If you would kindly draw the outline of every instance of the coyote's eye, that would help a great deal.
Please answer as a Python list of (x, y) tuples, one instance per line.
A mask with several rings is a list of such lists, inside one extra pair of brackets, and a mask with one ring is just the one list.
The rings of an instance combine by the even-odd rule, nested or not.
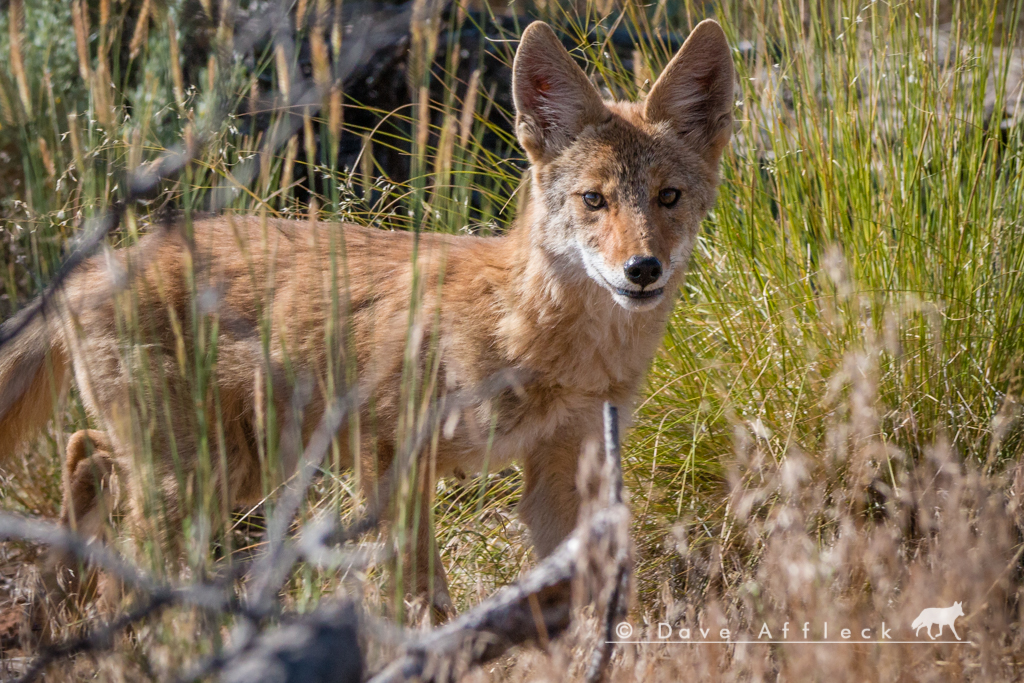
[(593, 191), (588, 191), (582, 195), (584, 203), (591, 209), (599, 209), (605, 206), (606, 202), (604, 197), (600, 193)]
[(658, 197), (660, 204), (665, 207), (670, 208), (676, 204), (680, 196), (680, 191), (674, 188), (666, 188), (661, 190)]

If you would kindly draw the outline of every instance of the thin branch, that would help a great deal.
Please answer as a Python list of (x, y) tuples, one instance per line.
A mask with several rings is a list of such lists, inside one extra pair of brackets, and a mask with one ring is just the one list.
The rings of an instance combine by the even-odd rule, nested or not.
[(73, 555), (84, 563), (107, 572), (144, 596), (139, 606), (86, 635), (68, 640), (45, 648), (19, 681), (23, 683), (34, 680), (51, 662), (86, 651), (98, 651), (111, 648), (115, 634), (134, 622), (145, 619), (172, 604), (187, 604), (210, 612), (221, 613), (226, 612), (247, 616), (246, 609), (229, 591), (237, 575), (232, 571), (215, 582), (173, 586), (156, 581), (96, 540), (88, 540), (79, 534), (58, 525), (0, 511), (0, 540), (20, 540), (40, 543)]
[[(615, 477), (620, 455), (615, 408), (608, 406), (605, 411), (607, 443), (607, 483), (611, 504), (582, 524), (546, 558), (522, 578), (450, 623), (414, 640), (406, 646), (402, 656), (371, 679), (371, 683), (396, 683), (409, 680), (437, 683), (453, 683), (474, 667), (496, 658), (513, 646), (529, 642), (540, 642), (564, 632), (570, 625), (573, 582), (587, 580), (583, 573), (589, 565), (587, 559), (594, 548), (610, 548), (614, 564), (606, 622), (612, 622), (620, 616), (628, 587), (629, 565), (629, 511), (622, 501), (621, 476)], [(610, 648), (595, 654), (597, 680), (602, 680), (611, 652)]]
[(334, 437), (349, 412), (349, 406), (359, 405), (360, 389), (356, 387), (349, 391), (342, 400), (333, 402), (326, 410), (302, 454), (296, 475), (282, 497), (268, 525), (268, 550), (256, 563), (252, 571), (255, 581), (253, 589), (254, 598), (250, 602), (250, 611), (255, 615), (264, 616), (270, 612), (274, 597), (284, 582), (298, 556), (294, 550), (287, 547), (287, 533), (330, 447)]
[(605, 402), (603, 408), (605, 459), (605, 463), (609, 501), (609, 505), (618, 505), (623, 503), (623, 487), (621, 449), (619, 433), (619, 426), (618, 409), (609, 402)]
[(614, 506), (599, 511), (519, 581), (505, 588), (453, 621), (411, 642), (401, 657), (371, 679), (371, 683), (394, 683), (410, 680), (438, 683), (454, 682), (474, 667), (496, 658), (515, 645), (539, 641), (542, 635), (531, 603), (534, 599), (540, 608), (543, 630), (550, 639), (566, 631), (570, 625), (572, 584), (580, 578), (578, 569), (586, 564), (580, 560), (592, 544), (618, 538), (621, 527), (628, 526), (628, 513), (624, 506)]
[(82, 652), (97, 652), (113, 648), (115, 636), (134, 622), (148, 618), (174, 602), (172, 595), (165, 590), (158, 594), (150, 595), (140, 606), (82, 637), (72, 639), (56, 645), (46, 647), (21, 677), (17, 679), (17, 683), (30, 683), (42, 674), (49, 665), (59, 659), (69, 657)]
[(40, 543), (74, 555), (82, 561), (107, 571), (129, 586), (151, 593), (160, 589), (159, 585), (135, 567), (125, 561), (118, 555), (97, 541), (89, 541), (82, 536), (59, 525), (29, 518), (6, 512), (0, 512), (0, 540), (24, 540)]
[[(620, 544), (616, 546), (614, 561), (615, 566), (604, 616), (602, 634), (604, 639), (597, 643), (586, 676), (587, 683), (601, 683), (606, 679), (607, 670), (614, 648), (615, 626), (625, 615), (625, 605), (629, 581), (628, 544)], [(623, 505), (623, 488), (618, 416), (617, 408), (606, 402), (604, 408), (605, 469), (610, 506), (619, 506)]]

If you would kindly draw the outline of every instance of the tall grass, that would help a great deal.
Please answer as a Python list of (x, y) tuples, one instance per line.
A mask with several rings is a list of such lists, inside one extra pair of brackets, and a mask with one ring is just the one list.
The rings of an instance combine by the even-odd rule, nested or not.
[(863, 355), (871, 367), (872, 405), (882, 407), (875, 433), (887, 446), (878, 474), (892, 487), (898, 472), (920, 460), (928, 446), (944, 441), (963, 459), (993, 470), (1022, 457), (1020, 431), (1007, 417), (1018, 415), (1024, 343), (1021, 130), (1014, 112), (1020, 94), (1019, 73), (1008, 48), (1016, 44), (1019, 6), (950, 7), (951, 16), (936, 17), (917, 5), (807, 4), (803, 22), (796, 6), (721, 9), (737, 40), (749, 37), (758, 47), (738, 64), (743, 92), (738, 134), (726, 163), (722, 193), (701, 241), (661, 357), (657, 361), (634, 440), (635, 487), (653, 493), (644, 509), (652, 525), (684, 516), (722, 519), (725, 500), (716, 496), (737, 429), (763, 440), (777, 462), (796, 452), (818, 457), (846, 446), (832, 425), (853, 410), (848, 400)]
[[(689, 275), (638, 411), (625, 462), (639, 545), (639, 616), (701, 619), (751, 600), (751, 585), (770, 603), (792, 597), (764, 573), (785, 570), (784, 554), (812, 544), (832, 548), (852, 524), (861, 550), (896, 527), (898, 501), (914, 498), (918, 516), (936, 491), (919, 480), (952, 462), (971, 474), (950, 484), (959, 497), (937, 524), (949, 533), (969, 527), (984, 495), (1005, 496), (1011, 481), (1000, 477), (1024, 456), (1019, 418), (1024, 366), (1024, 139), (1016, 107), (1020, 97), (1019, 2), (935, 3), (780, 2), (722, 3), (558, 3), (513, 6), (556, 25), (599, 86), (618, 98), (642, 96), (692, 25), (710, 13), (719, 18), (736, 48), (738, 125), (725, 159), (719, 200), (700, 237)], [(343, 31), (309, 15), (294, 32), (310, 40), (312, 77), (323, 87), (323, 105), (276, 149), (264, 143), (288, 117), (280, 105), (295, 84), (297, 56), (266, 40), (246, 59), (185, 59), (195, 7), (152, 3), (11, 3), (0, 46), (0, 139), (7, 190), (0, 198), (5, 291), (0, 310), (11, 312), (46, 284), (84, 218), (99, 214), (124, 190), (125, 172), (171, 148), (207, 136), (199, 158), (149, 205), (133, 207), (111, 244), (133, 244), (166, 205), (189, 215), (208, 208), (217, 187), (233, 188), (221, 210), (359, 222), (394, 229), (497, 233), (513, 220), (523, 160), (512, 135), (505, 78), (523, 17), (414, 4), (405, 107), (385, 112), (330, 87), (326, 56), (339, 57)], [(462, 609), (511, 579), (530, 561), (525, 533), (514, 516), (520, 473), (514, 468), (471, 481), (439, 483), (436, 523), (456, 602)], [(52, 430), (3, 482), (4, 506), (53, 515), (59, 503), (59, 455), (66, 433), (89, 423), (74, 395)], [(876, 595), (921, 594), (942, 583), (937, 568), (922, 585), (908, 567), (926, 545), (910, 530), (884, 546), (905, 562), (881, 577), (894, 583)], [(172, 665), (196, 656), (196, 644), (167, 621), (136, 637), (134, 649)], [(351, 475), (327, 470), (311, 495), (306, 516), (331, 508), (352, 514), (355, 485)], [(347, 578), (305, 567), (289, 582), (288, 599), (302, 610)], [(1021, 542), (1005, 530), (972, 546), (1009, 565)], [(191, 360), (198, 400), (215, 368), (215, 349), (205, 348)], [(199, 571), (216, 551), (201, 517), (183, 522), (204, 544), (190, 564)], [(409, 421), (416, 426), (433, 395), (428, 379), (410, 390)], [(834, 572), (878, 569), (852, 551)], [(822, 610), (832, 587), (824, 573), (809, 595)], [(346, 168), (337, 149), (346, 140), (358, 140), (359, 158)], [(368, 601), (386, 602), (384, 583), (371, 570)], [(207, 28), (223, 46), (229, 38), (212, 6)], [(200, 439), (215, 445), (218, 426), (197, 416)], [(788, 510), (802, 521), (777, 533), (774, 521)], [(286, 419), (272, 415), (264, 428), (268, 445)], [(265, 160), (251, 179), (240, 172), (258, 155)], [(851, 583), (834, 588), (846, 596), (873, 589)], [(405, 170), (395, 178), (386, 160), (397, 153)], [(761, 651), (768, 670), (789, 667)], [(197, 314), (196, 339), (211, 331)], [(231, 114), (221, 121), (213, 114), (223, 101)], [(208, 444), (204, 455), (213, 468), (218, 454)], [(1000, 530), (1007, 519), (985, 508)], [(633, 663), (658, 660), (642, 650)], [(986, 560), (959, 558), (971, 569)], [(213, 491), (200, 507), (217, 507)]]

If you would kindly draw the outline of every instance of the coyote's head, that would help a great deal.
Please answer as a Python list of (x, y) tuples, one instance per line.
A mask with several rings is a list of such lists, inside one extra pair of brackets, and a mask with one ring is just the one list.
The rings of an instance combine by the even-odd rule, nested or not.
[(516, 55), (513, 71), (513, 94), (517, 112), (516, 133), (532, 164), (532, 189), (544, 207), (529, 218), (534, 241), (557, 262), (582, 271), (610, 293), (618, 304), (630, 311), (653, 309), (664, 297), (667, 285), (685, 270), (699, 225), (712, 205), (718, 181), (719, 158), (731, 135), (734, 81), (731, 53), (720, 25), (708, 19), (697, 26), (640, 103), (606, 102), (546, 24), (536, 21), (525, 30)]

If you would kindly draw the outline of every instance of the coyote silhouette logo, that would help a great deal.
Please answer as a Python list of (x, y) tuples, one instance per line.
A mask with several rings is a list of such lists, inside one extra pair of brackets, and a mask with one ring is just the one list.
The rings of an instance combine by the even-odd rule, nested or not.
[[(944, 608), (925, 608), (913, 622), (911, 627), (915, 629), (915, 635), (919, 635), (920, 629), (927, 627), (928, 636), (932, 639), (942, 635), (943, 626), (949, 626), (957, 640), (961, 640), (954, 627), (954, 622), (956, 618), (964, 615), (961, 602), (955, 602), (952, 606)], [(932, 636), (931, 627), (937, 624), (939, 628), (937, 636)]]

